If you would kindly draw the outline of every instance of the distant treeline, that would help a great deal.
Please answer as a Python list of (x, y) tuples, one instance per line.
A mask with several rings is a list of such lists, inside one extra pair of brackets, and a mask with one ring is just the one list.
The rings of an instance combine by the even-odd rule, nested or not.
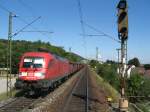
[[(13, 40), (12, 43), (12, 73), (17, 73), (18, 71), (18, 67), (19, 61), (21, 57), (22, 54), (26, 52), (35, 51), (41, 51), (41, 50), (53, 53), (57, 55), (61, 56), (70, 60), (70, 61), (77, 62), (81, 60), (83, 58), (81, 57), (80, 56), (73, 53), (66, 52), (62, 47), (59, 47), (51, 45), (49, 42), (43, 42), (39, 40), (34, 42), (30, 41), (20, 40)], [(0, 39), (0, 68), (6, 68), (7, 66), (7, 59), (8, 55), (7, 57), (8, 49), (8, 41), (3, 39)]]

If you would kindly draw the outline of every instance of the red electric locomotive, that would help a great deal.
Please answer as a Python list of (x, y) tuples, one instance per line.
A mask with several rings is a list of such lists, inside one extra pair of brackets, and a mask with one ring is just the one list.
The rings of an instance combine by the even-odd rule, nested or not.
[(35, 90), (46, 90), (50, 88), (53, 88), (56, 84), (61, 83), (61, 81), (67, 78), (72, 73), (76, 71), (80, 68), (81, 68), (81, 65), (73, 63), (70, 63), (68, 60), (56, 55), (50, 53), (42, 52), (27, 52), (22, 56), (19, 67), (19, 76), (15, 84), (16, 88)]

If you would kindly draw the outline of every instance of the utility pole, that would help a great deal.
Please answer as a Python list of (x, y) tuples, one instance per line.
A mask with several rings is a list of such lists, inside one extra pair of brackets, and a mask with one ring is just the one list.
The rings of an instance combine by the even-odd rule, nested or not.
[(120, 50), (122, 50), (118, 48), (117, 50), (116, 48), (118, 56), (117, 58), (118, 60), (118, 70), (117, 68), (119, 76), (120, 74)]
[(13, 17), (18, 17), (16, 15), (11, 12), (9, 12), (9, 16), (8, 29), (8, 42), (7, 57), (7, 96), (10, 96), (11, 98), (12, 94), (12, 85), (11, 81), (12, 73), (12, 37), (16, 36), (17, 35), (32, 24), (41, 18), (42, 17), (39, 17), (34, 20), (30, 23), (26, 25), (21, 29), (17, 32), (12, 35), (12, 21)]
[(10, 96), (11, 98), (12, 94), (12, 85), (11, 81), (12, 75), (12, 36), (13, 38), (12, 31), (12, 21), (13, 17), (16, 17), (16, 15), (11, 12), (9, 12), (9, 16), (8, 29), (8, 43), (7, 58), (7, 96)]
[(96, 60), (98, 61), (99, 50), (97, 46), (96, 49)]
[(71, 55), (72, 49), (73, 48), (69, 47), (69, 58), (71, 61)]
[(69, 47), (69, 53), (71, 53), (72, 49), (73, 48)]
[(7, 59), (7, 96), (10, 96), (11, 98), (12, 94), (12, 90), (11, 75), (11, 71), (12, 71), (11, 67), (12, 57), (11, 46), (12, 42), (11, 44), (12, 36), (12, 20), (13, 16), (12, 12), (9, 12), (9, 21), (8, 25), (9, 23), (8, 28), (8, 44)]
[(121, 41), (121, 62), (119, 76), (120, 74), (120, 81), (121, 89), (120, 87), (121, 98), (119, 100), (119, 108), (120, 112), (127, 112), (128, 110), (128, 101), (125, 95), (126, 79), (126, 68), (127, 56), (126, 58), (127, 50), (127, 45), (126, 47), (127, 43), (126, 45), (128, 38), (128, 8), (127, 1), (125, 0), (120, 0), (118, 6), (117, 5), (118, 11), (118, 37)]

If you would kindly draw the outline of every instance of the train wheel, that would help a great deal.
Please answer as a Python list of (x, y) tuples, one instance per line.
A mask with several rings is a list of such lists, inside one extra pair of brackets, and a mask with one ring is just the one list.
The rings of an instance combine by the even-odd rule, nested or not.
[(54, 91), (54, 84), (52, 84), (49, 88), (50, 91)]
[(54, 88), (57, 88), (58, 87), (58, 83), (56, 81), (54, 84)]

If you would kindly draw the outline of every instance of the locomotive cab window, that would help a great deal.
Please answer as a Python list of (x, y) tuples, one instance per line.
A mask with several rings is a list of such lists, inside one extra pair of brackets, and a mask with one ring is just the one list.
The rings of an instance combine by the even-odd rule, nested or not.
[(23, 68), (43, 68), (44, 64), (44, 58), (38, 57), (28, 57), (24, 58), (23, 64)]

